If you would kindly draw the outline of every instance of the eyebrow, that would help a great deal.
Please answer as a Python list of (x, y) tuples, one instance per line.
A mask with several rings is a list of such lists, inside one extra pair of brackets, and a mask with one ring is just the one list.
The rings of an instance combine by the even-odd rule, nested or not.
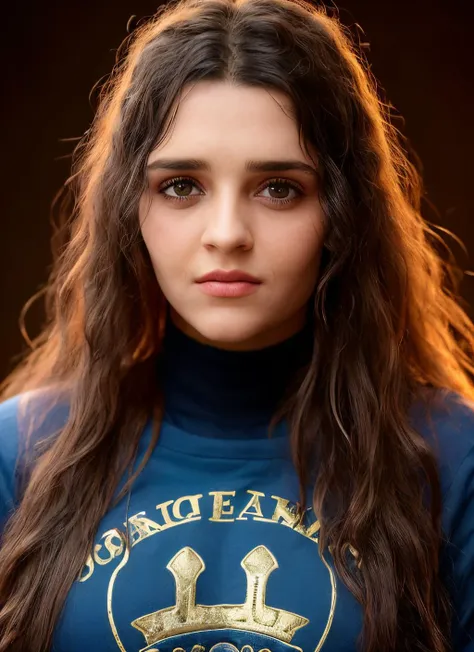
[[(313, 176), (317, 176), (317, 172), (315, 168), (299, 160), (272, 160), (260, 161), (248, 160), (245, 165), (246, 171), (253, 172), (271, 172), (297, 170)], [(207, 161), (196, 159), (157, 159), (147, 165), (147, 170), (151, 171), (159, 169), (176, 170), (191, 170), (210, 171), (211, 167)]]

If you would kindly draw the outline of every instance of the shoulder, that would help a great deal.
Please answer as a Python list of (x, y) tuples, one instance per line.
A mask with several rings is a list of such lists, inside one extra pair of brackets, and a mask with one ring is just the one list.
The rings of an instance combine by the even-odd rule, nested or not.
[(440, 561), (440, 574), (449, 592), (453, 607), (452, 634), (453, 652), (466, 652), (473, 650), (474, 640), (472, 633), (474, 629), (474, 403), (456, 393), (438, 390), (430, 390), (428, 400), (419, 402), (414, 408), (412, 415), (415, 427), (429, 442), (437, 458), (442, 492), (442, 524), (443, 536)]
[(474, 402), (454, 392), (443, 390), (425, 390), (423, 396), (414, 404), (411, 414), (412, 425), (429, 443), (437, 459), (443, 495), (450, 493), (463, 474), (469, 479), (469, 469), (474, 467)]
[(51, 393), (40, 390), (18, 394), (0, 403), (0, 531), (6, 518), (17, 502), (17, 487), (20, 465), (28, 450), (33, 450), (35, 443), (44, 439), (63, 426), (67, 418), (68, 408), (64, 401), (56, 401)]
[(18, 448), (18, 437), (19, 429), (18, 418), (21, 395), (17, 395), (1, 403), (0, 404), (0, 471), (11, 465), (16, 460)]
[(0, 530), (9, 513), (13, 509), (15, 502), (15, 474), (17, 463), (19, 447), (19, 416), (21, 399), (21, 395), (17, 395), (5, 401), (0, 404)]
[(418, 415), (421, 431), (430, 439), (438, 460), (443, 498), (442, 524), (443, 536), (440, 561), (440, 574), (449, 592), (453, 607), (452, 634), (453, 651), (466, 652), (473, 650), (474, 642), (473, 634), (474, 630), (474, 403), (455, 393), (438, 391), (432, 398), (428, 411), (424, 407)]

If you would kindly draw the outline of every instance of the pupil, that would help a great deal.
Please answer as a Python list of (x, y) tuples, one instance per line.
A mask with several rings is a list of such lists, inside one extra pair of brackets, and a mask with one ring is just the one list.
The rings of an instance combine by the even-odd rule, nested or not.
[(184, 181), (180, 181), (176, 183), (175, 186), (178, 190), (177, 193), (180, 194), (180, 193), (186, 195), (190, 193), (188, 192), (182, 192), (183, 186), (186, 188), (186, 186), (188, 187), (188, 191), (191, 184), (188, 182)]
[(275, 192), (280, 196), (285, 194), (285, 192), (288, 192), (288, 188), (283, 184), (279, 183), (274, 183), (269, 186), (270, 189)]

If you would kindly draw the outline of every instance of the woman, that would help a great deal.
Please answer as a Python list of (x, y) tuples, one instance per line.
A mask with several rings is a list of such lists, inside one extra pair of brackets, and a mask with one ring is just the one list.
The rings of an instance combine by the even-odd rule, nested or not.
[(167, 8), (137, 30), (103, 93), (95, 121), (79, 149), (70, 183), (73, 200), (68, 240), (54, 268), (47, 295), (49, 322), (26, 360), (4, 383), (1, 409), (0, 490), (4, 528), (0, 559), (0, 650), (23, 651), (273, 652), (326, 650), (467, 652), (474, 649), (474, 500), (473, 325), (456, 302), (448, 270), (435, 251), (434, 235), (420, 216), (421, 179), (407, 159), (366, 67), (340, 24), (321, 9), (286, 0), (189, 0)]

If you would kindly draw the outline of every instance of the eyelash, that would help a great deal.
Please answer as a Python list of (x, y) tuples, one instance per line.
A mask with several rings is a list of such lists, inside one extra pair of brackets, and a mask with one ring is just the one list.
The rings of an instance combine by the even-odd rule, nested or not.
[[(264, 198), (275, 204), (279, 204), (279, 205), (292, 203), (303, 194), (301, 187), (295, 183), (285, 179), (275, 178), (267, 181), (265, 185), (259, 189), (259, 192), (272, 184), (279, 185), (288, 186), (298, 193), (298, 197), (290, 199), (277, 199), (269, 197)], [(188, 201), (192, 197), (196, 197), (199, 195), (194, 195), (187, 197), (173, 197), (164, 193), (165, 190), (182, 181), (188, 181), (197, 187), (199, 186), (191, 177), (175, 177), (165, 182), (159, 188), (159, 192), (166, 200), (182, 202), (183, 201)]]

